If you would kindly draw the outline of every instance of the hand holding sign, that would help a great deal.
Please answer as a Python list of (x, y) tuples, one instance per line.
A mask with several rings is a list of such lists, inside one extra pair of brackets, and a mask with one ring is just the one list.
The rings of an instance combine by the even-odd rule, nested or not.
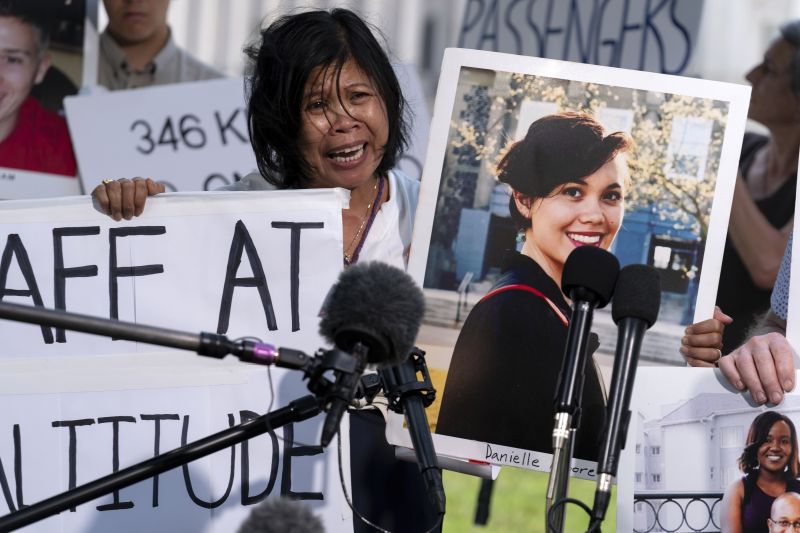
[(105, 180), (92, 191), (92, 196), (99, 204), (102, 212), (111, 216), (117, 222), (123, 218), (127, 220), (142, 214), (147, 197), (165, 192), (165, 186), (150, 179), (137, 177), (131, 180), (125, 178), (118, 180)]

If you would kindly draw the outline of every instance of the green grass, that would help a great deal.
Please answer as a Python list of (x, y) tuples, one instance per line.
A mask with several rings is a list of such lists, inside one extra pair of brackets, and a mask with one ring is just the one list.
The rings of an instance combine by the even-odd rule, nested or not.
[[(444, 482), (447, 499), (447, 509), (443, 529), (443, 533), (494, 533), (545, 532), (544, 508), (548, 474), (509, 467), (502, 469), (493, 489), (488, 524), (484, 526), (474, 525), (474, 518), (480, 484), (480, 478), (448, 471), (444, 471)], [(569, 496), (580, 500), (591, 507), (594, 498), (595, 482), (571, 478), (569, 482)], [(565, 533), (585, 532), (588, 525), (588, 518), (585, 512), (577, 506), (570, 504), (567, 508), (567, 519), (565, 525)], [(602, 528), (605, 533), (614, 532), (616, 527), (616, 498), (613, 497)]]

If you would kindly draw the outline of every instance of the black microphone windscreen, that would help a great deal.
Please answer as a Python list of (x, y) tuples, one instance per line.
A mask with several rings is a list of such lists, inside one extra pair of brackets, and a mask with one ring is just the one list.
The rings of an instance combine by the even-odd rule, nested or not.
[(357, 341), (368, 346), (367, 362), (381, 366), (398, 364), (406, 359), (416, 339), (424, 311), (424, 295), (412, 278), (401, 269), (379, 262), (359, 263), (344, 270), (328, 295), (323, 309), (320, 330), (321, 335), (341, 349), (348, 352)]
[(612, 305), (612, 316), (615, 324), (624, 318), (639, 318), (645, 321), (649, 327), (654, 324), (658, 316), (660, 305), (661, 293), (660, 278), (658, 272), (650, 266), (633, 264), (625, 267), (620, 271)]
[(576, 288), (584, 288), (590, 290), (597, 298), (597, 307), (601, 308), (607, 304), (613, 294), (619, 271), (619, 262), (613, 254), (603, 249), (591, 246), (581, 246), (574, 249), (566, 259), (562, 275), (562, 291), (568, 295)]
[(310, 509), (307, 505), (299, 501), (282, 498), (271, 498), (254, 507), (248, 517), (239, 528), (238, 533), (324, 533), (324, 528), (322, 522)]

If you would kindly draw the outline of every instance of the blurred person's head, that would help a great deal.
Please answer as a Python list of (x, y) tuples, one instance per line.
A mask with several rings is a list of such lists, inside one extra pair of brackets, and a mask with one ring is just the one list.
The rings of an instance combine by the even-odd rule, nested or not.
[(751, 424), (747, 437), (746, 445), (739, 459), (739, 465), (742, 471), (747, 474), (757, 474), (762, 471), (767, 471), (775, 473), (783, 473), (787, 479), (793, 479), (798, 477), (798, 445), (797, 434), (793, 422), (786, 416), (775, 411), (765, 411), (756, 417)]
[(769, 127), (774, 127), (783, 124), (800, 124), (800, 20), (785, 23), (780, 29), (780, 35), (770, 45), (764, 54), (763, 60), (746, 74), (746, 78), (752, 86), (751, 99), (748, 113), (748, 117)]
[(776, 498), (773, 502), (768, 520), (769, 533), (786, 533), (800, 531), (800, 494), (793, 492), (786, 492)]
[(21, 105), (29, 95), (34, 85), (42, 81), (51, 62), (47, 53), (48, 39), (47, 25), (38, 12), (23, 0), (0, 0), (0, 139), (4, 139), (14, 128)]
[(248, 70), (247, 87), (249, 132), (260, 172), (268, 181), (281, 188), (332, 187), (355, 188), (377, 174), (384, 174), (394, 167), (406, 142), (406, 126), (403, 116), (404, 101), (397, 78), (386, 54), (366, 23), (354, 13), (344, 8), (327, 11), (317, 10), (281, 17), (262, 31), (260, 41), (245, 50), (251, 60)]
[(169, 5), (169, 0), (102, 0), (108, 16), (108, 31), (121, 46), (126, 46), (139, 44), (153, 40), (161, 41), (165, 39), (168, 34), (167, 13)]
[(498, 179), (512, 187), (509, 207), (512, 218), (525, 237), (522, 253), (531, 257), (559, 284), (564, 263), (572, 250), (580, 246), (594, 246), (606, 249), (610, 247), (622, 223), (625, 193), (630, 181), (630, 173), (625, 153), (633, 149), (633, 141), (621, 131), (607, 134), (601, 124), (590, 115), (570, 112), (546, 116), (532, 123), (525, 137), (512, 146), (498, 165)]
[(325, 530), (321, 520), (312, 512), (308, 505), (303, 502), (282, 497), (268, 499), (253, 508), (248, 517), (241, 525), (237, 533), (324, 533)]

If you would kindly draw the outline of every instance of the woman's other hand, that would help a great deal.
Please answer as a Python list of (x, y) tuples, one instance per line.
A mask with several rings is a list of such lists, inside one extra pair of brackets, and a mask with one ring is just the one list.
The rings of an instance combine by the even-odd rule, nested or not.
[(713, 318), (690, 325), (686, 328), (680, 351), (690, 366), (699, 367), (709, 367), (714, 366), (722, 356), (722, 335), (726, 325), (732, 323), (733, 319), (724, 313), (720, 308), (715, 306)]
[(147, 197), (165, 192), (165, 187), (149, 178), (142, 178), (138, 177), (133, 179), (105, 180), (92, 191), (92, 196), (98, 203), (102, 212), (107, 214), (117, 221), (124, 219), (129, 220), (135, 216), (139, 216), (143, 211)]

